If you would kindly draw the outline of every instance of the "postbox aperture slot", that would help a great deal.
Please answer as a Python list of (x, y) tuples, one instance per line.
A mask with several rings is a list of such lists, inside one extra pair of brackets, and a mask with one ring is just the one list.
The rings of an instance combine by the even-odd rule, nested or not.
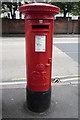
[(49, 25), (32, 25), (32, 29), (49, 29)]

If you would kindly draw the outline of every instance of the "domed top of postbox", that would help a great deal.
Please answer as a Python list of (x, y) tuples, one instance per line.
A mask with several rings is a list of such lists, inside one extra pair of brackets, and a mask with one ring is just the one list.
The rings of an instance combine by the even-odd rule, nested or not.
[[(43, 13), (44, 15), (44, 16), (49, 15), (50, 18), (50, 15), (54, 15), (59, 13), (60, 12), (60, 8), (53, 5), (42, 3), (31, 3), (29, 4), (24, 5), (20, 7), (19, 6), (19, 11), (25, 14), (25, 15), (30, 15), (32, 19), (33, 18), (36, 17), (37, 18), (43, 18), (44, 20)], [(31, 13), (32, 13), (32, 14), (31, 15)], [(29, 17), (30, 16), (28, 16), (28, 17)], [(35, 17), (33, 17), (33, 16), (34, 16)]]
[(22, 5), (19, 9), (20, 12), (33, 12), (38, 11), (36, 12), (42, 11), (46, 11), (47, 12), (48, 11), (56, 13), (56, 14), (60, 12), (60, 8), (57, 7), (53, 5), (42, 3), (30, 3), (32, 4), (27, 4), (23, 6)]

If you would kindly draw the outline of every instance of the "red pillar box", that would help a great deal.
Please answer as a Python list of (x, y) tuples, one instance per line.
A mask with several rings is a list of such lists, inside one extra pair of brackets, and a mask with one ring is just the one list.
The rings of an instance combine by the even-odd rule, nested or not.
[(53, 37), (54, 19), (54, 15), (58, 13), (59, 13), (60, 9), (57, 7), (52, 5), (41, 3), (34, 3), (30, 4), (27, 4), (23, 6), (20, 7), (19, 10), (21, 12), (25, 15), (25, 25), (26, 43), (26, 55), (27, 73), (27, 103), (28, 107), (31, 111), (38, 112), (42, 112), (49, 108), (51, 101), (51, 74), (52, 56), (52, 47)]

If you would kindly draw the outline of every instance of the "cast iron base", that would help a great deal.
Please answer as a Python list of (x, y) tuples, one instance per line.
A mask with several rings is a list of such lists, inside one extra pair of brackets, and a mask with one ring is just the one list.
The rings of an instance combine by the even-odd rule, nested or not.
[(27, 103), (28, 109), (34, 112), (43, 112), (49, 108), (51, 101), (51, 89), (50, 89), (47, 91), (39, 92), (35, 92), (28, 89), (27, 90)]

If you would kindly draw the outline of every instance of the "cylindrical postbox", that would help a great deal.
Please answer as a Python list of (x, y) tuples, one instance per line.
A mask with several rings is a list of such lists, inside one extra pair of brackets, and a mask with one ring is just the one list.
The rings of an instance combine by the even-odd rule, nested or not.
[(51, 101), (51, 73), (52, 55), (52, 47), (53, 37), (54, 19), (54, 15), (58, 13), (59, 13), (60, 9), (57, 7), (52, 5), (41, 3), (33, 3), (31, 4), (27, 4), (23, 6), (22, 5), (19, 9), (20, 12), (24, 13), (25, 17), (25, 26), (26, 44), (26, 55), (27, 79), (27, 103), (28, 107), (31, 111), (38, 112), (42, 112), (49, 108)]

